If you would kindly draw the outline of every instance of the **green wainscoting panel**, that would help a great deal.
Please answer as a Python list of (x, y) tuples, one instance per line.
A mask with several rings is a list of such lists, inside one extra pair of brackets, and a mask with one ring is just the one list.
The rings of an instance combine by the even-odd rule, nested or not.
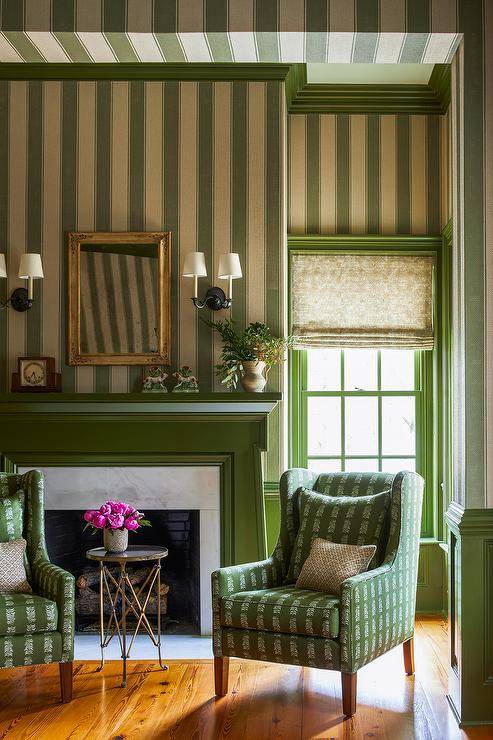
[(266, 557), (265, 515), (260, 454), (267, 448), (267, 417), (280, 398), (280, 393), (252, 394), (211, 393), (190, 395), (178, 394), (90, 394), (89, 398), (81, 394), (16, 394), (0, 396), (0, 448), (2, 468), (10, 473), (19, 465), (61, 466), (156, 465), (185, 465), (212, 464), (220, 467), (221, 493), (221, 561), (223, 565), (253, 561)]
[(450, 530), (449, 551), (450, 589), (449, 601), (450, 617), (450, 631), (449, 702), (462, 726), (485, 723), (493, 724), (493, 509), (466, 509), (452, 501), (445, 517)]

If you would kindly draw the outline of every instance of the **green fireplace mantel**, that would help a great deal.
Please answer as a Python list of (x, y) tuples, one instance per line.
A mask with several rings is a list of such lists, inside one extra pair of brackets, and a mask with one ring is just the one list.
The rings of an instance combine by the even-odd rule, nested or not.
[(21, 465), (57, 466), (162, 465), (216, 465), (220, 467), (221, 497), (221, 561), (224, 565), (261, 559), (267, 556), (261, 453), (267, 449), (268, 415), (282, 397), (279, 393), (250, 394), (246, 393), (170, 394), (26, 394), (0, 394), (0, 449), (2, 469), (11, 472)]

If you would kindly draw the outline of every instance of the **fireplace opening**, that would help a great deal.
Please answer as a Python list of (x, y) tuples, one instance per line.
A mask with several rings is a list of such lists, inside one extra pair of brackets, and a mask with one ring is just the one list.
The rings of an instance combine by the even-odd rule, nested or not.
[[(153, 526), (129, 534), (129, 544), (143, 545), (165, 545), (168, 549), (168, 557), (162, 560), (161, 581), (161, 599), (162, 627), (170, 634), (200, 634), (200, 567), (199, 510), (147, 510), (146, 515)], [(76, 606), (75, 627), (78, 632), (99, 632), (99, 565), (85, 557), (85, 552), (92, 548), (102, 546), (102, 534), (92, 535), (89, 529), (84, 531), (83, 510), (45, 510), (45, 523), (47, 547), (51, 561), (73, 574), (76, 579)], [(145, 562), (127, 566), (135, 589), (144, 580), (148, 569)], [(148, 605), (147, 613), (151, 624), (155, 622), (157, 602), (154, 598)], [(104, 602), (105, 613), (109, 610), (109, 602)], [(115, 574), (119, 571), (116, 564)]]

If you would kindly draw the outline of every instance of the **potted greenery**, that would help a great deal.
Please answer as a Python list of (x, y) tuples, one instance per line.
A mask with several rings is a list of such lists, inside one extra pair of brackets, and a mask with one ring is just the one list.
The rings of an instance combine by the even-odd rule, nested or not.
[(217, 322), (210, 322), (213, 329), (218, 332), (223, 342), (220, 364), (216, 365), (216, 370), (223, 384), (229, 388), (235, 388), (239, 380), (244, 390), (250, 392), (262, 392), (266, 384), (268, 372), (272, 366), (282, 363), (285, 359), (285, 350), (293, 344), (293, 337), (279, 337), (273, 336), (269, 327), (259, 322), (251, 323), (241, 332), (237, 331), (231, 318)]

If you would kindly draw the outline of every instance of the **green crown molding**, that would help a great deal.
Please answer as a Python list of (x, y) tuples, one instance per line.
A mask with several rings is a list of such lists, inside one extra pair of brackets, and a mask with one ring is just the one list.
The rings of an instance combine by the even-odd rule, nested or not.
[(293, 64), (286, 80), (286, 99), (289, 113), (342, 113), (365, 114), (371, 113), (388, 114), (398, 113), (419, 114), (444, 114), (450, 102), (450, 66), (446, 64), (435, 65), (428, 85), (355, 85), (333, 84), (308, 84), (305, 64)]
[(346, 251), (353, 249), (361, 250), (386, 249), (394, 251), (411, 251), (416, 250), (421, 252), (425, 250), (435, 251), (441, 246), (442, 240), (441, 235), (431, 236), (413, 236), (351, 235), (331, 235), (310, 234), (306, 235), (288, 235), (288, 250), (315, 250), (328, 249)]
[(131, 63), (89, 63), (0, 63), (0, 79), (11, 80), (30, 80), (35, 79), (54, 80), (168, 80), (191, 81), (274, 80), (285, 81), (292, 65), (275, 63), (152, 63), (135, 62)]

